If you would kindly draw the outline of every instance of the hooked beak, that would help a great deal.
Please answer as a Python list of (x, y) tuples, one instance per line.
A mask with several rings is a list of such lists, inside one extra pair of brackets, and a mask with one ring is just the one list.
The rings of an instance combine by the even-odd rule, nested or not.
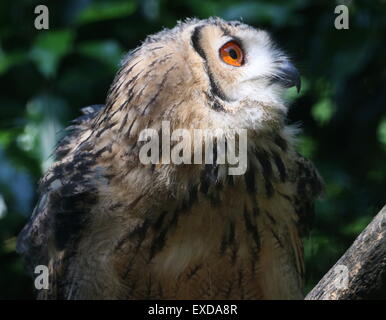
[(289, 61), (288, 60), (284, 60), (279, 62), (277, 69), (277, 73), (272, 78), (272, 82), (274, 83), (278, 83), (287, 88), (290, 88), (296, 86), (298, 94), (300, 92), (301, 86), (301, 82), (300, 75), (298, 71), (294, 65)]

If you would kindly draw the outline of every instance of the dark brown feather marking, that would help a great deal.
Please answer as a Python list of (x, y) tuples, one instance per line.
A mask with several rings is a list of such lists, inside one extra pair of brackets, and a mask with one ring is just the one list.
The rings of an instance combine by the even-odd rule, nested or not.
[(119, 126), (118, 132), (122, 132), (122, 131), (127, 123), (128, 117), (128, 113), (126, 113), (124, 118), (121, 123), (120, 128)]
[(244, 176), (247, 192), (251, 194), (252, 195), (256, 195), (257, 191), (256, 179), (255, 174), (256, 176), (256, 172), (255, 168), (251, 162), (248, 162), (248, 168)]
[(271, 214), (267, 211), (265, 211), (266, 216), (268, 217), (272, 225), (275, 225), (277, 222)]
[(274, 189), (271, 182), (272, 176), (273, 170), (272, 172), (272, 167), (269, 155), (266, 151), (256, 151), (255, 153), (257, 158), (261, 165), (265, 182), (265, 184), (266, 194), (268, 198), (272, 197), (274, 193)]
[(287, 179), (288, 178), (286, 169), (284, 164), (280, 156), (276, 153), (272, 153), (274, 161), (279, 173), (280, 179), (283, 182), (285, 182)]
[[(143, 222), (136, 226), (134, 230), (129, 233), (128, 238), (131, 240), (135, 240), (136, 242), (136, 250), (138, 250), (146, 237), (146, 235), (151, 225), (149, 219), (144, 219)], [(126, 242), (127, 238), (123, 238), (116, 247), (116, 249), (118, 249)]]
[(288, 147), (287, 141), (279, 135), (277, 135), (279, 134), (275, 135), (274, 140), (275, 144), (277, 145), (285, 152), (287, 151)]
[(169, 231), (167, 227), (166, 228), (160, 231), (156, 236), (152, 243), (150, 250), (149, 258), (149, 262), (151, 261), (154, 256), (164, 248), (166, 241), (166, 236), (168, 232)]
[(193, 278), (202, 267), (202, 266), (203, 265), (199, 264), (195, 266), (187, 273), (187, 279), (189, 280)]
[(283, 248), (284, 248), (284, 246), (282, 242), (276, 232), (271, 228), (270, 229), (270, 230), (273, 236), (277, 242), (280, 247)]
[(224, 233), (220, 246), (220, 254), (223, 255), (224, 255), (228, 247), (231, 247), (235, 242), (235, 222), (233, 221), (229, 221), (228, 225), (227, 223), (227, 227), (224, 231)]
[(174, 53), (171, 53), (167, 54), (160, 59), (157, 59), (150, 63), (148, 67), (151, 68), (152, 68), (157, 64), (161, 64), (171, 59), (171, 57), (173, 54)]
[(260, 237), (259, 235), (257, 226), (254, 219), (252, 218), (246, 208), (244, 210), (244, 218), (245, 228), (247, 232), (252, 238), (255, 244), (255, 248), (253, 248), (253, 253), (256, 257), (260, 248)]
[(157, 93), (154, 95), (144, 108), (142, 112), (142, 115), (144, 115), (148, 113), (147, 111), (149, 107), (150, 106), (155, 102), (159, 95), (162, 91), (164, 87), (168, 77), (168, 75), (172, 70), (176, 68), (174, 65), (173, 67), (169, 68), (166, 72), (161, 83), (159, 84)]
[[(208, 77), (210, 86), (210, 92), (213, 97), (217, 97), (224, 101), (228, 101), (229, 100), (223, 92), (216, 82), (209, 66), (205, 52), (202, 47), (200, 43), (201, 39), (201, 31), (204, 26), (198, 26), (192, 31), (191, 42), (192, 46), (199, 55), (203, 58), (204, 62), (204, 67)], [(213, 100), (213, 106), (214, 110), (219, 111), (225, 111), (219, 102)]]

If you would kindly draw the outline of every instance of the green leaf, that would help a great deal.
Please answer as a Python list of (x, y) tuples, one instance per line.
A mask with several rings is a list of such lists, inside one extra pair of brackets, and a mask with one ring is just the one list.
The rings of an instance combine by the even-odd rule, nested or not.
[(102, 41), (90, 42), (84, 43), (79, 46), (79, 50), (83, 55), (94, 58), (103, 62), (110, 65), (114, 70), (118, 64), (124, 53), (124, 52), (117, 42), (112, 40), (108, 40), (106, 41)]
[(30, 57), (37, 65), (39, 71), (47, 77), (51, 77), (55, 75), (57, 71), (57, 68), (61, 58), (67, 54), (71, 51), (74, 37), (74, 32), (69, 30), (64, 30), (62, 31), (44, 31), (39, 34), (33, 47), (30, 52)]
[(34, 158), (38, 159), (44, 172), (52, 162), (51, 155), (59, 138), (59, 134), (62, 128), (61, 119), (67, 110), (67, 106), (64, 100), (59, 97), (48, 95), (41, 95), (33, 98), (27, 104), (27, 123), (22, 134), (18, 136), (17, 141), (19, 147), (23, 150), (31, 154)]
[(4, 241), (4, 245), (3, 248), (5, 252), (6, 253), (10, 253), (15, 251), (16, 249), (16, 237), (12, 237)]
[(300, 154), (307, 158), (312, 158), (315, 153), (315, 152), (317, 149), (317, 145), (316, 141), (312, 138), (308, 136), (303, 135), (299, 137), (298, 142), (298, 149)]
[(358, 218), (354, 221), (350, 223), (343, 228), (342, 233), (348, 236), (352, 236), (354, 237), (356, 236), (365, 229), (367, 225), (371, 222), (372, 218), (372, 217), (367, 215)]
[(17, 52), (13, 53), (8, 53), (8, 54), (4, 52), (0, 49), (0, 74), (4, 73), (9, 69), (18, 64), (23, 62), (25, 59), (25, 55), (22, 53)]
[(115, 3), (109, 2), (94, 2), (83, 11), (80, 14), (77, 19), (77, 23), (81, 24), (85, 24), (100, 21), (112, 19), (127, 16), (131, 14), (135, 11), (136, 7), (136, 3), (132, 1), (121, 2)]
[(12, 133), (9, 131), (0, 131), (0, 145), (4, 147), (8, 146), (9, 144), (12, 140)]
[(317, 103), (313, 106), (311, 111), (312, 115), (316, 122), (321, 126), (325, 125), (326, 124), (330, 121), (336, 110), (335, 106), (329, 98), (325, 98)]
[(270, 23), (276, 26), (281, 26), (287, 24), (295, 19), (294, 9), (291, 5), (275, 4), (264, 2), (244, 2), (246, 3), (236, 4), (227, 8), (222, 14), (221, 16), (228, 20), (239, 19), (241, 16), (246, 22), (251, 21), (255, 21), (261, 23)]
[(380, 142), (385, 150), (386, 150), (386, 117), (383, 117), (378, 127), (377, 132), (379, 142)]

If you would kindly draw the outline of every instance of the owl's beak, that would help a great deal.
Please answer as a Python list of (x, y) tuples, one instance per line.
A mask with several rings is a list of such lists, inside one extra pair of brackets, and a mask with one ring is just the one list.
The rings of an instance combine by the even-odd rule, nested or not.
[(300, 92), (301, 86), (301, 80), (299, 72), (296, 68), (290, 61), (286, 60), (283, 61), (280, 61), (277, 68), (277, 74), (273, 77), (272, 81), (280, 83), (283, 87), (290, 88), (296, 86), (298, 94)]

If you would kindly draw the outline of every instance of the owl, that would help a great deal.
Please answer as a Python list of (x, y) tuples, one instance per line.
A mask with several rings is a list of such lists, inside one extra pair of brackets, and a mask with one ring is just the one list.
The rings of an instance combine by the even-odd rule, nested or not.
[[(19, 235), (17, 248), (32, 271), (38, 265), (47, 266), (49, 287), (38, 292), (38, 298), (45, 299), (303, 299), (304, 268), (302, 238), (306, 234), (313, 216), (313, 203), (322, 191), (322, 182), (314, 166), (295, 151), (297, 129), (286, 124), (287, 107), (283, 95), (287, 88), (301, 86), (299, 73), (285, 53), (274, 44), (268, 33), (237, 21), (228, 22), (217, 17), (204, 20), (189, 19), (149, 37), (124, 58), (108, 93), (105, 104), (84, 108), (82, 116), (75, 120), (56, 149), (54, 163), (41, 180), (39, 201), (28, 223)], [(214, 152), (211, 163), (177, 163), (161, 160), (146, 164), (140, 158), (145, 142), (139, 138), (145, 128), (163, 136), (165, 121), (171, 133), (181, 128), (190, 132), (201, 128), (215, 142), (224, 137), (226, 143), (235, 129), (242, 129), (246, 134), (246, 167), (241, 174), (229, 174), (230, 161), (217, 162), (216, 142), (209, 151)], [(187, 141), (170, 143), (170, 152)], [(193, 159), (197, 152), (187, 145)], [(164, 152), (166, 144), (160, 143), (158, 148)], [(221, 137), (212, 135), (220, 129)], [(234, 152), (241, 146), (235, 143)]]

